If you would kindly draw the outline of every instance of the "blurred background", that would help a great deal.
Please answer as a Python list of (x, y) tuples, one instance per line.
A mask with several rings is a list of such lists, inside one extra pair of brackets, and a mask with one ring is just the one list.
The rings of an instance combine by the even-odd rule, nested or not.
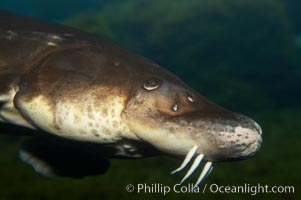
[[(254, 196), (247, 194), (213, 194), (209, 192), (202, 194), (180, 194), (170, 193), (164, 198), (179, 199), (204, 198), (211, 199), (300, 199), (301, 179), (300, 169), (301, 145), (301, 9), (301, 0), (127, 0), (53, 0), (49, 1), (31, 0), (0, 0), (0, 8), (54, 22), (65, 24), (86, 31), (98, 34), (114, 42), (120, 46), (153, 60), (174, 73), (206, 97), (227, 108), (255, 119), (262, 127), (264, 132), (262, 149), (255, 157), (245, 161), (218, 164), (204, 183), (226, 185), (243, 185), (247, 183), (251, 185), (291, 185), (295, 187), (295, 194), (258, 194)], [(146, 194), (126, 193), (125, 186), (130, 183), (159, 183), (172, 186), (182, 178), (185, 172), (172, 176), (168, 173), (179, 165), (180, 161), (165, 157), (136, 160), (113, 160), (111, 168), (105, 175), (77, 180), (64, 178), (48, 179), (34, 173), (32, 169), (18, 160), (17, 150), (22, 138), (10, 135), (0, 134), (0, 199), (44, 199), (112, 199), (121, 198), (138, 199), (145, 198), (154, 199), (163, 198), (162, 194)], [(10, 133), (7, 129), (0, 128), (1, 133)]]

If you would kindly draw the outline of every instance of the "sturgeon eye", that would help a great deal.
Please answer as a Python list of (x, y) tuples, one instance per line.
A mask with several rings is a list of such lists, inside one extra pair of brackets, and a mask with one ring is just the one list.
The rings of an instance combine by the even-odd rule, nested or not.
[(158, 88), (159, 88), (161, 82), (160, 80), (155, 78), (152, 78), (148, 80), (144, 83), (144, 88), (149, 91), (154, 90)]

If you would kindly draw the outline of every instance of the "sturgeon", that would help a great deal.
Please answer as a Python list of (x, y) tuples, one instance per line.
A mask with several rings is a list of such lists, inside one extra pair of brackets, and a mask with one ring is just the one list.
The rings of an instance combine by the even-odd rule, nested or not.
[(109, 165), (108, 158), (139, 158), (151, 156), (165, 155), (183, 159), (182, 163), (172, 174), (180, 171), (192, 163), (181, 184), (204, 162), (204, 167), (195, 185), (199, 185), (212, 169), (214, 162), (245, 159), (254, 155), (260, 148), (262, 131), (259, 125), (250, 118), (227, 110), (208, 100), (183, 82), (176, 76), (152, 61), (123, 49), (98, 36), (65, 26), (53, 24), (29, 17), (23, 16), (0, 10), (0, 122), (32, 129), (33, 140), (25, 142), (20, 151), (20, 156), (22, 160), (32, 165), (36, 171), (48, 176), (59, 176), (80, 177), (104, 173)]

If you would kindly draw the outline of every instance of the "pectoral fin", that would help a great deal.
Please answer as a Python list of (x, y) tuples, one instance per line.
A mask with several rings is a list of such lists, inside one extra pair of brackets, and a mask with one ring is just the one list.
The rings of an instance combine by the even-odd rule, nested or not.
[(20, 159), (33, 167), (35, 171), (45, 176), (54, 177), (62, 177), (81, 178), (86, 176), (90, 176), (104, 174), (109, 167), (109, 161), (90, 152), (81, 151), (81, 149), (67, 148), (57, 144), (51, 142), (46, 140), (44, 141), (38, 138), (35, 138), (28, 141), (24, 142), (20, 151)]

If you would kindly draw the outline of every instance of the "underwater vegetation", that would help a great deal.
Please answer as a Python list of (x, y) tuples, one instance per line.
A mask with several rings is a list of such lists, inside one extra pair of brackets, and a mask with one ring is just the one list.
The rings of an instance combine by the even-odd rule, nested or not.
[[(248, 1), (221, 0), (205, 1), (180, 1), (175, 4), (172, 0), (158, 1), (143, 1), (132, 0), (122, 3), (107, 5), (103, 10), (93, 13), (83, 13), (69, 19), (65, 23), (84, 30), (100, 34), (131, 50), (154, 60), (178, 75), (195, 88), (199, 88), (203, 92), (218, 102), (234, 109), (238, 108), (246, 110), (261, 109), (269, 109), (279, 106), (283, 107), (294, 104), (299, 104), (300, 98), (292, 99), (286, 97), (295, 95), (295, 91), (300, 90), (300, 85), (296, 81), (300, 80), (300, 68), (298, 64), (300, 57), (297, 53), (294, 36), (283, 5), (281, 1), (264, 0)], [(229, 96), (235, 96), (237, 108), (228, 100)], [(250, 101), (256, 92), (256, 101)], [(247, 105), (237, 105), (249, 101)]]
[[(301, 151), (301, 122), (301, 39), (300, 1), (296, 0), (192, 0), (188, 1), (154, 0), (70, 1), (42, 1), (30, 1), (26, 3), (19, 1), (0, 1), (0, 7), (18, 11), (65, 24), (103, 36), (128, 49), (153, 60), (174, 73), (205, 96), (223, 106), (251, 117), (263, 127), (263, 144), (261, 150), (255, 157), (245, 161), (217, 164), (211, 175), (204, 182), (209, 184), (232, 185), (255, 184), (272, 185), (294, 185), (296, 194), (258, 194), (254, 196), (247, 194), (213, 194), (209, 192), (202, 194), (180, 194), (170, 193), (166, 197), (172, 199), (204, 198), (209, 199), (300, 199), (301, 179), (299, 171)], [(160, 183), (171, 186), (183, 177), (183, 173), (171, 176), (169, 172), (181, 162), (167, 157), (132, 160), (113, 160), (110, 168), (105, 175), (76, 180), (66, 178), (52, 179), (45, 178), (33, 172), (31, 168), (19, 161), (17, 153), (19, 144), (24, 138), (9, 134), (9, 130), (0, 128), (0, 200), (10, 199), (115, 199), (119, 198), (138, 199), (146, 198), (151, 199), (165, 198), (159, 194), (145, 194), (129, 193), (124, 189), (128, 183)]]

